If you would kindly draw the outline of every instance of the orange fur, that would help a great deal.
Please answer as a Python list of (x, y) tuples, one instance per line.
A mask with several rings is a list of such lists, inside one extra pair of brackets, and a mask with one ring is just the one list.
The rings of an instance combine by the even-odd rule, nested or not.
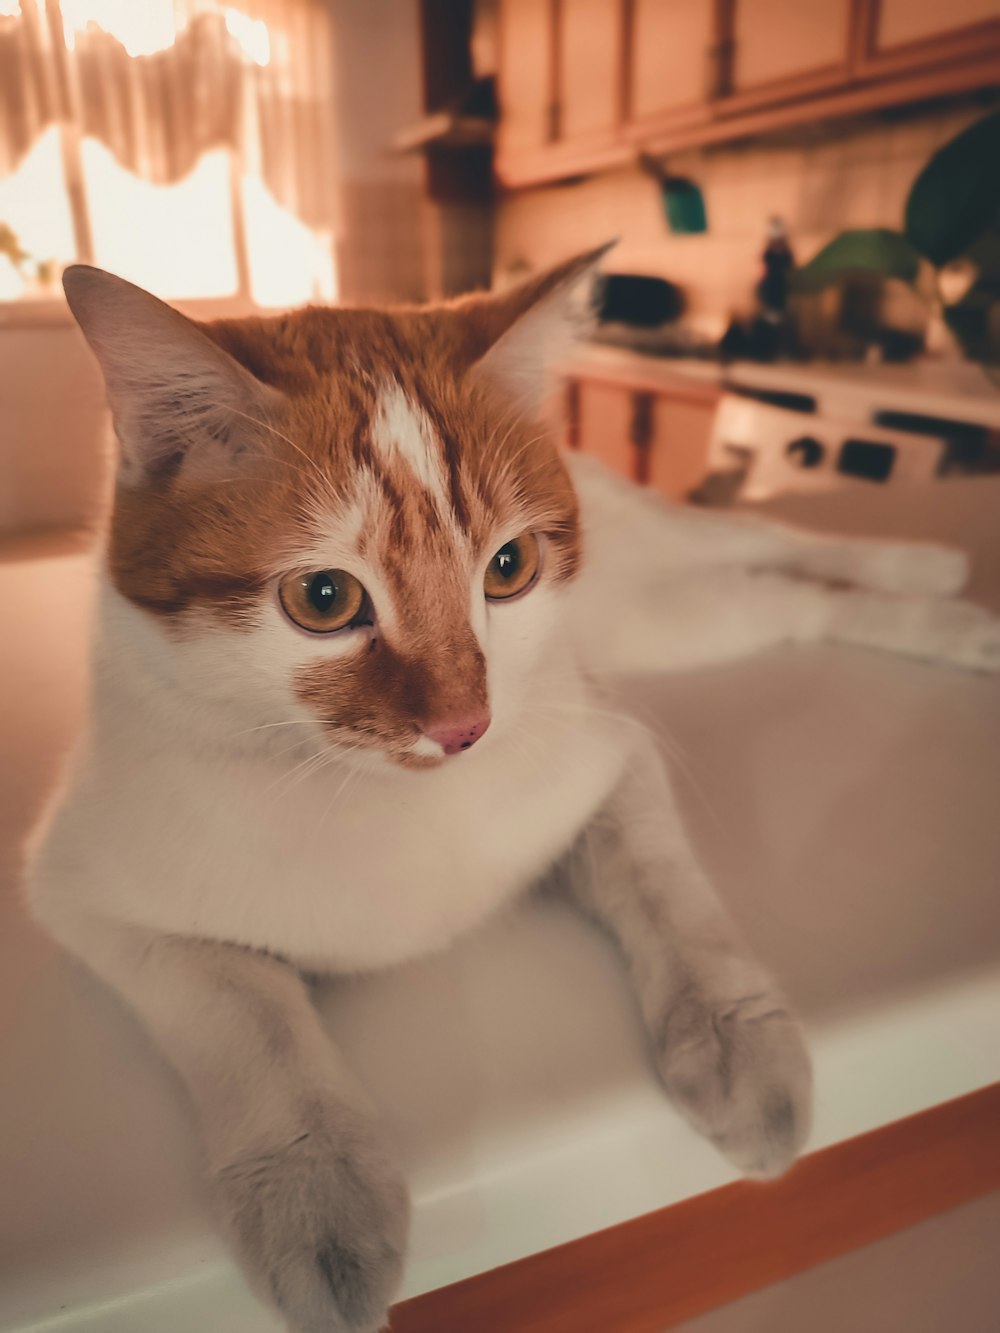
[[(241, 444), (222, 477), (185, 466), (181, 456), (149, 475), (139, 487), (119, 486), (113, 513), (109, 554), (111, 577), (122, 595), (162, 619), (171, 634), (193, 633), (190, 611), (204, 612), (235, 629), (251, 624), (273, 581), (357, 503), (356, 480), (366, 477), (358, 550), (376, 551), (392, 593), (399, 626), (391, 644), (375, 629), (368, 654), (305, 669), (295, 685), (300, 698), (335, 729), (400, 757), (422, 728), (437, 720), (486, 706), (486, 665), (469, 622), (468, 583), (459, 544), (486, 562), (515, 521), (544, 535), (547, 579), (572, 578), (581, 557), (576, 497), (545, 423), (475, 371), (477, 363), (515, 321), (591, 262), (584, 256), (501, 298), (478, 296), (440, 307), (365, 310), (311, 308), (274, 318), (223, 321), (201, 326), (210, 339), (262, 383), (279, 392), (267, 420), (234, 420), (232, 439)], [(404, 464), (373, 446), (373, 415), (385, 385), (395, 385), (430, 424), (451, 513), (443, 515)]]

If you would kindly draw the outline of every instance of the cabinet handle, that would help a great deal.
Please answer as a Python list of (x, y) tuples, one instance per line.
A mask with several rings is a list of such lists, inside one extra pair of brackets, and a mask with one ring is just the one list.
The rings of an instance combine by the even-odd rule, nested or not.
[(714, 12), (713, 16), (714, 40), (708, 51), (707, 96), (710, 102), (727, 96), (733, 92), (733, 73), (736, 43), (735, 38), (735, 0), (714, 0)]
[(650, 458), (653, 435), (653, 418), (655, 397), (653, 393), (636, 391), (632, 395), (632, 412), (629, 436), (634, 449), (633, 473), (635, 481), (641, 485), (648, 485), (650, 478)]
[(561, 109), (560, 105), (556, 100), (549, 103), (547, 110), (548, 122), (548, 138), (550, 142), (554, 142), (558, 140), (560, 136), (561, 124)]
[(580, 450), (580, 400), (581, 396), (579, 381), (571, 378), (567, 380), (565, 390), (566, 432), (566, 439), (568, 447), (573, 450)]

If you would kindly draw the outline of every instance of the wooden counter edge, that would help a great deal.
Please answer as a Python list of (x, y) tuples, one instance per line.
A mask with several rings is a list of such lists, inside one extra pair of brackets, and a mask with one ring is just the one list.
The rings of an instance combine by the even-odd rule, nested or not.
[(740, 1181), (411, 1299), (394, 1306), (391, 1333), (659, 1333), (666, 1328), (1000, 1188), (1000, 1082), (806, 1156), (781, 1180), (763, 1183)]

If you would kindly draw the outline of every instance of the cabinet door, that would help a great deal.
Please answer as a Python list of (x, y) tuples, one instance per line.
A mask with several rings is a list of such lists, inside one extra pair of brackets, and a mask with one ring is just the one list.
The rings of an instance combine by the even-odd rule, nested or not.
[(633, 0), (629, 60), (629, 120), (641, 122), (678, 118), (703, 111), (708, 97), (714, 91), (715, 25), (715, 6), (712, 0)]
[(947, 5), (938, 0), (878, 0), (876, 32), (879, 48), (887, 49), (919, 41), (926, 41), (954, 34), (957, 30), (998, 20), (998, 0), (948, 0)]
[(698, 395), (668, 395), (657, 395), (653, 410), (652, 433), (644, 480), (668, 499), (682, 501), (703, 481), (707, 473), (709, 445), (716, 404), (715, 398)]
[(863, 61), (862, 67), (890, 72), (934, 64), (966, 55), (984, 55), (1000, 46), (1000, 7), (997, 0), (949, 0), (946, 5), (939, 0), (863, 0), (862, 23), (865, 27)]
[(557, 12), (557, 131), (559, 140), (591, 138), (613, 133), (622, 119), (622, 103), (624, 0), (561, 0)]
[(625, 386), (583, 380), (579, 382), (577, 407), (578, 415), (575, 446), (598, 459), (613, 470), (631, 479), (635, 477), (635, 447), (631, 440), (632, 420), (632, 395)]
[(499, 86), (501, 107), (500, 146), (502, 154), (515, 155), (537, 151), (552, 140), (555, 129), (554, 42), (554, 5), (551, 0), (502, 0), (499, 15)]
[(735, 96), (772, 95), (777, 85), (791, 91), (819, 89), (846, 79), (849, 66), (852, 7), (850, 0), (732, 0), (730, 92)]

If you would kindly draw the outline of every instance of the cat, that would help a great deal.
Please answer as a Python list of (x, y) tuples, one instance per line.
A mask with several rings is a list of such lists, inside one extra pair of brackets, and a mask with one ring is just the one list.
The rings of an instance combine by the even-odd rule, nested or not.
[(26, 889), (34, 917), (126, 1000), (187, 1084), (199, 1124), (213, 1209), (251, 1283), (297, 1333), (368, 1333), (382, 1325), (403, 1273), (409, 1197), (371, 1104), (321, 1027), (305, 988), (309, 974), (373, 970), (445, 945), (533, 886), (566, 895), (617, 940), (632, 980), (658, 1074), (680, 1112), (745, 1173), (769, 1177), (789, 1166), (809, 1135), (812, 1070), (802, 1032), (779, 988), (748, 952), (688, 846), (661, 756), (643, 730), (592, 704), (591, 666), (675, 667), (728, 659), (779, 641), (834, 638), (990, 670), (999, 664), (1000, 629), (989, 615), (949, 598), (965, 580), (964, 557), (934, 548), (820, 539), (751, 520), (668, 508), (557, 450), (546, 414), (547, 375), (574, 330), (574, 293), (588, 282), (604, 250), (572, 259), (513, 290), (420, 309), (321, 309), (200, 325), (127, 282), (83, 265), (66, 270), (66, 298), (103, 370), (120, 457), (99, 595), (88, 727), (34, 852)]

